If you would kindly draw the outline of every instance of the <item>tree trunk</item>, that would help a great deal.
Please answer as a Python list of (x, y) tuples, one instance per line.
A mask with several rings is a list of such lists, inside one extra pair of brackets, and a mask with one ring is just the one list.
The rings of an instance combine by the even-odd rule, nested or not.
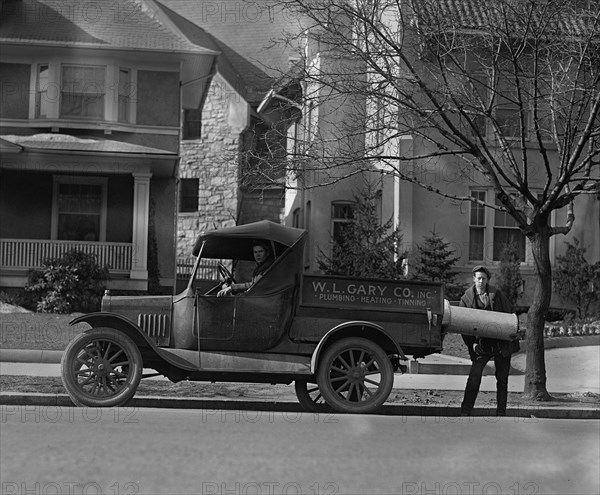
[(542, 226), (530, 238), (536, 271), (536, 283), (532, 303), (527, 315), (526, 343), (527, 347), (525, 380), (524, 385), (524, 395), (531, 399), (543, 401), (552, 399), (546, 388), (546, 375), (544, 349), (544, 338), (543, 334), (546, 316), (550, 305), (552, 290), (552, 272), (549, 253), (549, 228), (547, 224)]

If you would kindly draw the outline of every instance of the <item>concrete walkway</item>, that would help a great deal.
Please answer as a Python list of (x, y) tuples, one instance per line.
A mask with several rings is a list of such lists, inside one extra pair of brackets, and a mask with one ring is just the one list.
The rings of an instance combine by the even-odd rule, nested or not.
[[(547, 350), (545, 354), (547, 378), (547, 388), (550, 393), (584, 393), (588, 392), (600, 394), (600, 346), (557, 348)], [(470, 361), (452, 356), (432, 355), (419, 360), (419, 373), (395, 374), (394, 388), (403, 389), (464, 390)], [(43, 359), (58, 358), (55, 362), (12, 362), (0, 361), (0, 375), (60, 376), (59, 351), (53, 351), (58, 354), (47, 354)], [(524, 385), (525, 354), (521, 353), (513, 356), (512, 363), (514, 371), (509, 380), (509, 391), (522, 393)], [(490, 374), (482, 378), (481, 391), (495, 391), (495, 378), (493, 374), (493, 366), (490, 366)], [(462, 374), (454, 374), (457, 365), (462, 367)], [(435, 371), (434, 373), (420, 372), (426, 370)], [(0, 359), (8, 357), (5, 353)], [(17, 356), (24, 359), (25, 354)], [(147, 370), (148, 374), (154, 370)]]

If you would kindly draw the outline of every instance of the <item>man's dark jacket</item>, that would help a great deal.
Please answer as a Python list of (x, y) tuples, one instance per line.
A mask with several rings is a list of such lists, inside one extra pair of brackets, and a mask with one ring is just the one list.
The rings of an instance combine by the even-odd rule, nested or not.
[[(512, 340), (510, 341), (486, 338), (478, 338), (474, 336), (466, 335), (461, 335), (468, 348), (472, 360), (474, 356), (473, 345), (478, 342), (485, 350), (490, 349), (497, 349), (499, 353), (506, 357), (518, 351), (520, 348), (518, 340)], [(501, 291), (494, 286), (487, 284), (487, 291), (489, 298), (489, 303), (492, 311), (508, 313), (512, 313), (513, 309), (511, 303)], [(463, 307), (478, 309), (477, 301), (477, 297), (475, 285), (467, 289), (461, 298), (459, 305)]]

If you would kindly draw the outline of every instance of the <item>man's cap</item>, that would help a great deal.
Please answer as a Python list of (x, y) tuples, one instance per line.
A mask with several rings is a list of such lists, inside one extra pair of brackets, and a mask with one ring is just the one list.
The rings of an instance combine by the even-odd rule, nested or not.
[(490, 271), (484, 266), (482, 265), (478, 265), (473, 268), (472, 273), (474, 274), (477, 272), (481, 272), (485, 273), (489, 280), (490, 278), (491, 280), (491, 275)]

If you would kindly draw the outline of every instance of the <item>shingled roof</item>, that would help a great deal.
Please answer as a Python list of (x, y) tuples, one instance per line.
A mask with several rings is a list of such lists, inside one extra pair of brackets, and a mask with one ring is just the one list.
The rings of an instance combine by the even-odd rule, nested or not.
[(518, 27), (522, 22), (525, 29), (539, 31), (543, 29), (545, 34), (563, 36), (587, 36), (591, 33), (600, 36), (596, 19), (595, 33), (592, 32), (594, 19), (586, 12), (587, 0), (566, 0), (553, 6), (539, 1), (531, 16), (522, 15), (530, 8), (525, 2), (518, 2), (513, 5), (509, 2), (494, 0), (411, 0), (412, 9), (418, 19), (428, 24), (456, 28), (478, 30), (487, 30), (491, 28), (503, 28), (508, 20), (508, 27)]
[[(180, 19), (184, 19), (198, 26), (211, 35), (222, 54), (219, 60), (219, 69), (230, 82), (235, 81), (236, 88), (251, 103), (259, 103), (275, 82), (289, 70), (289, 58), (294, 55), (289, 49), (275, 42), (282, 39), (285, 31), (294, 31), (299, 29), (297, 19), (288, 12), (272, 3), (270, 7), (267, 1), (222, 0), (211, 2), (192, 0), (160, 0), (160, 5), (169, 9)], [(229, 72), (232, 68), (235, 72), (235, 76)]]
[(156, 8), (153, 3), (142, 0), (112, 0), (108, 2), (83, 2), (71, 0), (21, 0), (4, 3), (0, 25), (0, 42), (10, 44), (80, 47), (197, 53), (211, 52), (203, 47), (193, 43), (188, 39), (168, 29), (156, 16)]

